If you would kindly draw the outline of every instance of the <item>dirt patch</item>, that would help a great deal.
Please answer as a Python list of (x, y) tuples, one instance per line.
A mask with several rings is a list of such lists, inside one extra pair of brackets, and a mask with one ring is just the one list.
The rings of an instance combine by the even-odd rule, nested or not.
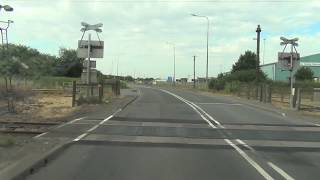
[(77, 107), (71, 108), (71, 98), (60, 94), (38, 94), (33, 96), (25, 98), (23, 101), (18, 101), (15, 105), (16, 109), (16, 113), (7, 113), (2, 115), (1, 120), (4, 121), (33, 121), (38, 122), (57, 121), (61, 120), (61, 118), (70, 116), (75, 113), (81, 109), (81, 107)]
[(32, 106), (30, 106), (26, 108), (26, 105), (23, 110), (22, 108), (23, 113), (28, 113), (28, 114), (32, 113), (38, 120), (42, 119), (54, 119), (63, 117), (68, 116), (79, 109), (79, 107), (76, 107), (72, 108), (71, 105), (72, 98), (59, 95), (39, 95), (34, 98), (38, 101)]

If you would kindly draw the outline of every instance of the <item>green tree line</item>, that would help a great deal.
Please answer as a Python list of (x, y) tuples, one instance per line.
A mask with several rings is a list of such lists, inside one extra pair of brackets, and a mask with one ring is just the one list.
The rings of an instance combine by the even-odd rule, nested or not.
[[(263, 73), (259, 67), (258, 72), (256, 68), (258, 66), (257, 63), (257, 56), (254, 52), (250, 51), (247, 51), (243, 54), (241, 54), (238, 60), (232, 67), (232, 68), (231, 72), (222, 74), (224, 73), (219, 74), (217, 78), (214, 78), (210, 80), (209, 84), (209, 88), (212, 89), (219, 90), (223, 90), (227, 88), (230, 83), (234, 84), (247, 83), (261, 83), (266, 82), (271, 83), (271, 80), (267, 78), (266, 74)], [(300, 82), (311, 82), (313, 78), (313, 73), (311, 69), (307, 67), (300, 67), (295, 74), (295, 78)]]
[(83, 60), (77, 57), (76, 50), (72, 49), (60, 48), (59, 52), (59, 56), (55, 56), (39, 52), (37, 49), (31, 48), (27, 46), (21, 45), (9, 44), (8, 48), (0, 47), (0, 76), (5, 79), (6, 84), (14, 78), (37, 78), (43, 76), (56, 76), (77, 77), (81, 77), (82, 68), (82, 64)]

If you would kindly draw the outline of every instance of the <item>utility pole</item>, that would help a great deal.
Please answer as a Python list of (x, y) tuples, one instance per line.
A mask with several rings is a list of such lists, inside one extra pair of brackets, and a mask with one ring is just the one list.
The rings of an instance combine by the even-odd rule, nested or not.
[(117, 63), (117, 79), (119, 78), (118, 75), (119, 76), (118, 72), (119, 60), (118, 58)]
[(264, 44), (263, 53), (263, 66), (265, 63), (265, 52), (266, 46), (265, 48), (266, 44), (266, 38), (262, 39), (264, 40)]
[(295, 105), (293, 101), (294, 101), (294, 92), (293, 85), (294, 81), (293, 72), (294, 67), (293, 66), (293, 52), (294, 54), (293, 50), (294, 46), (295, 45), (291, 44), (291, 49), (290, 64), (290, 89), (291, 94), (290, 97), (290, 107), (293, 109)]
[(195, 73), (195, 64), (196, 56), (192, 56), (194, 57), (194, 63), (193, 68), (194, 66), (193, 70), (194, 69), (193, 79), (194, 79), (193, 83), (193, 87), (196, 88), (196, 84)]
[(173, 43), (167, 42), (167, 44), (172, 46), (173, 48), (173, 78), (172, 81), (174, 87), (175, 84), (175, 60), (176, 62), (175, 57), (175, 44)]
[(175, 57), (175, 46), (173, 47), (174, 49), (174, 70), (173, 81), (173, 85), (175, 85), (175, 72), (176, 74), (175, 69), (175, 60), (176, 62)]
[(260, 25), (259, 24), (256, 30), (257, 34), (257, 55), (256, 70), (256, 76), (258, 82), (260, 80), (259, 73), (260, 57), (260, 34), (262, 30), (261, 29)]

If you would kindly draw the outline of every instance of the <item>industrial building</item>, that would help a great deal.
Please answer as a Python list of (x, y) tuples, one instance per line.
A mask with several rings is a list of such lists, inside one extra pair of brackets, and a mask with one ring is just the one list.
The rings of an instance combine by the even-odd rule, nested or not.
[[(274, 62), (276, 63), (271, 63), (262, 65), (260, 66), (262, 71), (266, 74), (269, 79), (276, 81), (289, 81), (290, 77), (290, 73), (289, 71), (285, 71), (278, 62)], [(301, 57), (300, 61), (298, 63), (298, 69), (301, 67), (309, 67), (313, 72), (315, 81), (316, 81), (320, 82), (320, 53), (318, 54), (311, 55), (309, 56)]]

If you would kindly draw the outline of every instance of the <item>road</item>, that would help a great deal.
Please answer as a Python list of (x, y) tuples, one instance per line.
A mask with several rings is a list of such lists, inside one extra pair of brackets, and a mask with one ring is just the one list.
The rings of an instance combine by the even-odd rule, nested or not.
[(207, 96), (183, 90), (167, 90), (155, 88), (141, 87), (138, 90), (140, 95), (135, 101), (125, 108), (117, 111), (113, 114), (101, 119), (87, 117), (67, 126), (72, 126), (73, 131), (82, 130), (74, 139), (72, 145), (65, 150), (52, 162), (26, 178), (31, 180), (57, 180), (111, 179), (116, 180), (158, 180), (162, 179), (171, 180), (242, 179), (319, 179), (320, 175), (320, 128), (298, 118), (286, 117), (279, 113), (268, 111), (242, 103), (238, 100), (219, 96)]

